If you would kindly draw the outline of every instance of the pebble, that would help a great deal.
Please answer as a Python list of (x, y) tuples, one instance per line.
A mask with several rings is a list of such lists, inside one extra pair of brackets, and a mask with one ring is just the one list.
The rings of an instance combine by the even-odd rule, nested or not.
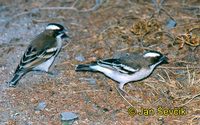
[(62, 112), (61, 115), (61, 121), (73, 122), (74, 121), (78, 119), (78, 118), (77, 114), (76, 114), (72, 112)]
[(78, 54), (75, 58), (76, 60), (81, 62), (85, 61), (85, 57), (81, 54)]
[(172, 28), (176, 27), (177, 24), (175, 20), (171, 19), (170, 18), (167, 22), (166, 26), (168, 29), (172, 29)]
[(35, 15), (39, 13), (41, 11), (37, 8), (33, 8), (31, 11), (31, 13)]
[(178, 74), (183, 75), (188, 72), (184, 70), (177, 70), (175, 72)]
[(96, 85), (96, 80), (93, 78), (79, 78), (79, 80), (83, 81), (87, 81), (89, 85)]
[(88, 79), (89, 84), (92, 85), (96, 85), (96, 80), (93, 78), (89, 78), (91, 79)]
[(37, 111), (39, 111), (44, 110), (47, 105), (46, 104), (44, 101), (40, 101), (42, 102), (39, 102), (38, 106), (34, 109)]

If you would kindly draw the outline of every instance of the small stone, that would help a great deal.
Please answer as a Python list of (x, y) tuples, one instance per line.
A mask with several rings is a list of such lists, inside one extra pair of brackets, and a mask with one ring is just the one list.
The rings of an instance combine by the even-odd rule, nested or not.
[(96, 85), (96, 80), (93, 78), (89, 78), (91, 79), (88, 79), (89, 84), (92, 85)]
[(16, 119), (16, 117), (20, 115), (19, 113), (15, 113), (10, 116), (14, 119)]
[(96, 80), (93, 78), (79, 78), (79, 80), (83, 81), (87, 81), (89, 85), (96, 85)]
[(182, 75), (188, 72), (184, 70), (177, 70), (175, 72), (178, 74), (180, 74)]
[(35, 8), (31, 10), (32, 17), (33, 16), (39, 16), (40, 13), (38, 12), (40, 12), (38, 8)]
[(85, 61), (85, 57), (81, 54), (78, 54), (75, 58), (76, 60), (81, 62)]
[(105, 112), (108, 112), (110, 110), (107, 108), (103, 108), (104, 113)]
[(71, 112), (62, 112), (61, 115), (61, 121), (73, 122), (74, 121), (78, 119), (78, 117), (75, 113)]
[(175, 20), (171, 19), (170, 18), (167, 22), (166, 26), (168, 29), (172, 29), (172, 28), (176, 27), (177, 24)]
[(46, 104), (44, 101), (40, 101), (42, 102), (39, 102), (38, 106), (34, 109), (37, 111), (39, 111), (44, 110), (47, 105)]

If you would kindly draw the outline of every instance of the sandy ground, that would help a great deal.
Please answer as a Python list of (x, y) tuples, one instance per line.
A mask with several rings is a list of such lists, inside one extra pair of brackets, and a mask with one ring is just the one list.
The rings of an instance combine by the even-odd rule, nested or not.
[[(67, 124), (61, 122), (60, 114), (63, 112), (73, 112), (78, 115), (78, 119), (72, 124), (79, 125), (158, 125), (182, 125), (187, 124), (196, 125), (200, 125), (200, 68), (200, 50), (199, 46), (200, 42), (200, 24), (199, 20), (200, 12), (199, 8), (200, 4), (199, 0), (176, 0), (157, 0), (148, 1), (142, 0), (62, 0), (57, 1), (49, 0), (44, 1), (40, 0), (33, 1), (29, 0), (19, 0), (14, 2), (11, 0), (0, 0), (0, 7), (0, 93), (0, 125), (52, 125)], [(74, 72), (75, 65), (85, 63), (104, 58), (116, 57), (121, 54), (136, 51), (142, 52), (146, 50), (157, 50), (167, 55), (169, 59), (169, 64), (158, 67), (150, 77), (142, 81), (126, 84), (125, 89), (129, 95), (125, 96), (126, 100), (123, 99), (116, 90), (117, 83), (99, 73), (81, 72)], [(36, 35), (43, 31), (45, 27), (50, 22), (56, 22), (62, 24), (70, 29), (71, 41), (67, 44), (65, 43), (61, 52), (50, 70), (56, 75), (52, 76), (44, 73), (32, 72), (23, 77), (16, 88), (9, 88), (6, 83), (11, 79), (12, 75), (29, 43)], [(34, 110), (40, 102), (45, 102), (46, 106), (42, 111)], [(144, 114), (134, 114), (135, 109), (139, 112), (143, 108)], [(179, 114), (167, 113), (170, 111), (175, 111), (175, 109), (180, 111)], [(165, 114), (158, 109), (160, 106), (165, 109)]]

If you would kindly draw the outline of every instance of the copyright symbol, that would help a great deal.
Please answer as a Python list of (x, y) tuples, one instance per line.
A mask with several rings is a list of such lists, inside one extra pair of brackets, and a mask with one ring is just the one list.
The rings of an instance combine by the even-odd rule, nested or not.
[(133, 117), (134, 116), (135, 116), (137, 112), (135, 108), (134, 107), (130, 107), (129, 109), (128, 107), (128, 112), (129, 116)]

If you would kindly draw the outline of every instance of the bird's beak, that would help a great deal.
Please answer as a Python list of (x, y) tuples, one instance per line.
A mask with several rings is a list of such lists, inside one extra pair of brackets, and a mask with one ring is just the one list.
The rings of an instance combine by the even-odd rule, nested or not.
[(66, 30), (61, 31), (65, 34), (62, 35), (63, 40), (64, 38), (66, 42), (67, 41), (70, 40), (71, 36), (70, 36), (68, 31)]
[(168, 64), (169, 62), (168, 61), (169, 59), (165, 56), (164, 56), (159, 60), (162, 60), (162, 64)]
[(71, 38), (68, 31), (66, 30), (64, 30), (64, 34), (69, 38)]

